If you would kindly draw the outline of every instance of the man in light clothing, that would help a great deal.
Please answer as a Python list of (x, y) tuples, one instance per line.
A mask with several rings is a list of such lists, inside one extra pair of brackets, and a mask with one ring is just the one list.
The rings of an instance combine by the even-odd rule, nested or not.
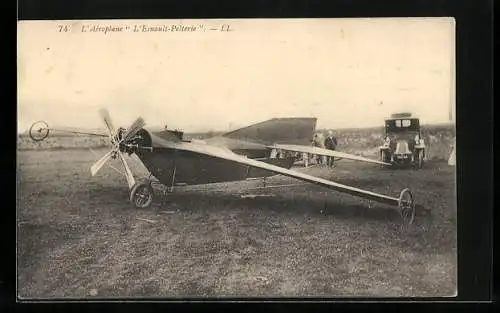
[(302, 159), (304, 163), (304, 167), (306, 167), (306, 169), (309, 165), (309, 154), (304, 152), (303, 154), (302, 152)]

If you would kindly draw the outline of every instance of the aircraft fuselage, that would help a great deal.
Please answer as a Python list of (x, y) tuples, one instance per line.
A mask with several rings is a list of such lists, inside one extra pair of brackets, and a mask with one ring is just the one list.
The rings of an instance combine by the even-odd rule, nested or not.
[[(136, 134), (142, 138), (137, 142), (140, 146), (152, 147), (152, 151), (138, 149), (134, 151), (149, 171), (153, 175), (163, 184), (170, 187), (179, 184), (192, 185), (245, 180), (251, 178), (267, 177), (277, 175), (270, 171), (257, 168), (220, 158), (212, 157), (208, 155), (170, 148), (154, 143), (161, 140), (172, 142), (190, 141), (184, 138), (183, 132), (173, 131), (165, 129), (156, 132), (143, 129)], [(316, 118), (276, 118), (239, 129), (222, 135), (200, 140), (209, 146), (214, 146), (232, 151), (234, 153), (287, 169), (291, 168), (295, 160), (293, 156), (271, 158), (271, 150), (267, 146), (277, 142), (284, 143), (309, 144), (315, 130)]]
[[(163, 184), (169, 187), (176, 185), (195, 185), (222, 182), (238, 181), (253, 178), (267, 177), (276, 175), (275, 173), (222, 159), (198, 154), (187, 151), (183, 151), (166, 148), (156, 148), (153, 152), (145, 151), (137, 151), (136, 153), (150, 173), (158, 179)], [(294, 164), (294, 157), (280, 158), (267, 158), (259, 158), (260, 161), (289, 169)]]

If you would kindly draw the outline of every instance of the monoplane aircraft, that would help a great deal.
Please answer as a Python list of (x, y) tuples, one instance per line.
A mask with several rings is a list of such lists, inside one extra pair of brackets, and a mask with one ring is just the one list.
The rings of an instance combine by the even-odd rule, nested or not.
[[(172, 188), (181, 185), (197, 185), (221, 182), (239, 181), (255, 178), (263, 178), (279, 174), (314, 184), (336, 191), (399, 207), (404, 224), (411, 224), (415, 215), (415, 205), (412, 194), (408, 188), (403, 189), (397, 198), (345, 185), (290, 169), (295, 161), (294, 153), (304, 153), (389, 165), (391, 164), (350, 154), (309, 146), (316, 127), (316, 118), (276, 118), (204, 140), (185, 139), (183, 132), (170, 130), (154, 131), (146, 129), (144, 120), (140, 117), (127, 128), (115, 128), (106, 109), (101, 109), (100, 114), (106, 127), (107, 133), (87, 133), (75, 131), (66, 131), (72, 133), (109, 137), (112, 149), (91, 166), (91, 175), (95, 176), (109, 159), (121, 159), (130, 192), (130, 200), (136, 208), (146, 208), (153, 202), (154, 192), (152, 184), (155, 177), (161, 185)], [(122, 153), (136, 154), (150, 173), (149, 178), (136, 181)], [(44, 140), (51, 130), (64, 131), (64, 130), (49, 128), (46, 122), (35, 122), (29, 130), (30, 137), (36, 141)], [(289, 156), (272, 157), (271, 153), (274, 149), (285, 152), (289, 152)]]

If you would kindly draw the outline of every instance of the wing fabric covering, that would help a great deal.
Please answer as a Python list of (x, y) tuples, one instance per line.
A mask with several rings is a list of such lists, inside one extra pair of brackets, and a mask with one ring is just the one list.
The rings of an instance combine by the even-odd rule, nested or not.
[(287, 145), (277, 144), (272, 146), (267, 146), (268, 148), (275, 149), (287, 150), (289, 151), (307, 153), (319, 155), (329, 156), (348, 159), (353, 160), (379, 164), (386, 165), (392, 165), (388, 163), (363, 157), (345, 153), (327, 149), (316, 147), (305, 146), (295, 145)]
[(295, 118), (276, 118), (255, 124), (226, 133), (222, 135), (224, 137), (234, 139), (254, 142), (269, 145), (277, 143), (296, 144), (309, 144), (313, 137), (316, 126), (317, 118), (309, 117), (299, 117)]
[(398, 199), (391, 197), (337, 183), (303, 173), (287, 169), (238, 155), (228, 149), (209, 145), (201, 143), (189, 142), (172, 142), (166, 141), (151, 133), (153, 141), (154, 148), (164, 148), (188, 151), (222, 159), (266, 170), (318, 185), (337, 191), (357, 196), (392, 205), (398, 205)]

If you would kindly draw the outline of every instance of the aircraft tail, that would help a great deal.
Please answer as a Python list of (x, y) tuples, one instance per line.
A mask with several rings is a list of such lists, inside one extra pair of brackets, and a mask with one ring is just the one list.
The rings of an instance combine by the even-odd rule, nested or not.
[(316, 126), (317, 118), (276, 118), (255, 124), (226, 133), (222, 135), (224, 137), (241, 140), (251, 141), (268, 145), (278, 143), (286, 144), (309, 145), (313, 137)]

